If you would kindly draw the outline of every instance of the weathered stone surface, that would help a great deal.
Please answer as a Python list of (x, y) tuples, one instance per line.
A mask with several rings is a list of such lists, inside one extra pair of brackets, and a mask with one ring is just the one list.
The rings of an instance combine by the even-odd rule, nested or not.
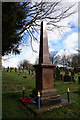
[(49, 54), (48, 45), (48, 37), (47, 32), (46, 23), (42, 21), (41, 24), (41, 28), (40, 41), (40, 47), (39, 60), (39, 64), (43, 63), (46, 64), (50, 64)]
[[(37, 117), (38, 115), (38, 118), (40, 114), (44, 113), (49, 111), (49, 112), (53, 110), (61, 108), (66, 106), (69, 105), (73, 104), (73, 102), (67, 102), (69, 101), (65, 99), (61, 99), (61, 103), (57, 104), (47, 105), (49, 104), (43, 105), (41, 106), (39, 110), (38, 107), (36, 105), (32, 104), (28, 105), (23, 105), (25, 104), (20, 103), (20, 107), (24, 107), (28, 108), (24, 110), (28, 110), (29, 110), (31, 115), (31, 112), (33, 114)], [(26, 112), (27, 112), (28, 111), (26, 111)]]
[(41, 91), (42, 96), (46, 97), (47, 96), (56, 96), (57, 94), (57, 90), (55, 89), (46, 89)]
[(43, 104), (47, 105), (51, 105), (56, 104), (61, 102), (61, 98), (57, 95), (56, 96), (52, 96), (46, 97), (46, 99), (42, 97), (41, 97), (40, 101), (41, 99), (41, 105), (45, 105)]
[[(52, 98), (56, 97), (55, 98), (59, 97), (58, 96), (57, 91), (58, 90), (54, 89), (54, 76), (53, 78), (54, 71), (53, 73), (54, 67), (57, 65), (53, 64), (50, 64), (49, 52), (48, 47), (48, 38), (47, 31), (46, 27), (45, 22), (42, 21), (41, 24), (41, 31), (40, 40), (40, 44), (39, 59), (39, 63), (38, 65), (34, 65), (34, 66), (36, 69), (36, 85), (37, 91), (38, 89), (41, 93), (42, 98), (43, 97)], [(46, 103), (49, 101), (45, 101), (45, 100), (41, 98), (41, 103)]]
[(65, 75), (69, 75), (69, 71), (66, 67), (65, 74)]
[(40, 41), (40, 45), (39, 60), (39, 65), (34, 65), (34, 66), (36, 69), (36, 88), (39, 90), (50, 89), (54, 88), (54, 83), (53, 72), (53, 68), (57, 65), (52, 65), (51, 66), (49, 57), (48, 42), (48, 38), (47, 31), (46, 27), (45, 22), (42, 21), (41, 24), (41, 30)]
[(53, 69), (55, 66), (56, 65), (42, 64), (41, 65), (37, 65), (35, 66), (36, 70), (36, 88), (39, 90), (47, 89), (51, 89), (54, 88), (54, 82), (53, 73)]

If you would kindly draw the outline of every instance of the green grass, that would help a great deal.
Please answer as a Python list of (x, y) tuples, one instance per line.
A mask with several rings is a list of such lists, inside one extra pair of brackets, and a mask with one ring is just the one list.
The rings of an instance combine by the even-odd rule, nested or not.
[(19, 105), (18, 99), (23, 95), (19, 93), (5, 93), (7, 94), (3, 94), (2, 100), (3, 98), (2, 111), (2, 118), (7, 118), (5, 119), (9, 118), (8, 119), (10, 118), (11, 119), (15, 118), (13, 119), (17, 118), (21, 118), (19, 119), (23, 118), (27, 118), (30, 116), (25, 113), (27, 112), (24, 112), (24, 109), (20, 108), (20, 103)]
[[(34, 87), (35, 89), (35, 76), (33, 77), (30, 76), (29, 78), (23, 78), (23, 75), (18, 75), (17, 73), (13, 72), (9, 73), (11, 72), (3, 72), (2, 84), (3, 88), (2, 87), (3, 92), (2, 97), (3, 100), (2, 105), (2, 114), (3, 118), (7, 119), (8, 118), (12, 119), (13, 117), (13, 119), (17, 118), (17, 119), (21, 118), (19, 119), (29, 118), (33, 119), (35, 117), (28, 114), (28, 110), (25, 110), (25, 108), (21, 108), (19, 103), (18, 100), (19, 99), (22, 97), (22, 89), (23, 85), (25, 86), (27, 94), (29, 95), (31, 92)], [(78, 81), (78, 74), (75, 74), (76, 83), (66, 83), (63, 81), (55, 81), (54, 83), (54, 87), (58, 90), (58, 94), (62, 95), (63, 93), (67, 92), (67, 89), (69, 86), (70, 90), (70, 99), (73, 103), (73, 104), (62, 108), (50, 111), (46, 113), (41, 114), (39, 117), (40, 118), (76, 118), (80, 117), (80, 94), (73, 92), (76, 91), (77, 91), (79, 86)], [(63, 98), (67, 99), (67, 95), (66, 94)], [(28, 74), (23, 73), (26, 75)]]
[[(3, 90), (2, 88), (3, 92), (16, 91), (22, 91), (22, 89), (23, 85), (26, 89), (31, 89), (35, 88), (35, 77), (24, 78), (22, 77), (26, 74), (21, 75), (16, 74), (18, 73), (13, 72), (9, 73), (11, 72), (3, 72), (2, 77), (3, 75), (3, 81), (2, 79), (3, 86)], [(27, 76), (28, 75), (26, 75), (26, 76)]]

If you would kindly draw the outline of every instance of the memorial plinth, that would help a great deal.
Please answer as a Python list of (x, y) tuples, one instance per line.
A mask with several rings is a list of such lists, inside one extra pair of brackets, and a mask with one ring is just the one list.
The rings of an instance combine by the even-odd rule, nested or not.
[[(54, 76), (53, 78), (54, 67), (57, 65), (53, 64), (50, 64), (49, 52), (48, 47), (48, 41), (47, 30), (45, 22), (42, 21), (41, 24), (41, 29), (40, 40), (40, 44), (39, 59), (39, 63), (38, 65), (34, 65), (34, 66), (36, 70), (36, 86), (37, 90), (39, 90), (41, 94), (41, 97), (45, 97), (50, 98), (48, 99), (52, 98), (56, 98), (59, 97), (57, 93), (57, 91), (58, 90), (54, 89)], [(44, 103), (48, 101), (44, 100), (42, 99), (44, 98), (42, 98), (41, 99), (41, 103)], [(59, 99), (58, 101), (60, 101)]]

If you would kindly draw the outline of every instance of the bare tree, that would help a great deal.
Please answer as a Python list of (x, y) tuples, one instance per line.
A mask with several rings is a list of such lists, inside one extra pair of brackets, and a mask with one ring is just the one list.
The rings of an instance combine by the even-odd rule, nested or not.
[(72, 54), (70, 55), (65, 55), (61, 56), (57, 55), (55, 59), (56, 60), (56, 64), (63, 66), (63, 68), (66, 67), (70, 67), (74, 68), (78, 67), (78, 55), (76, 54)]
[(32, 41), (32, 39), (38, 41), (34, 34), (36, 31), (38, 34), (38, 30), (40, 29), (40, 22), (43, 20), (47, 21), (47, 25), (48, 27), (47, 29), (51, 31), (54, 31), (55, 28), (59, 30), (60, 34), (62, 32), (64, 27), (72, 27), (70, 26), (64, 26), (59, 24), (60, 21), (74, 14), (77, 11), (72, 11), (72, 8), (76, 5), (74, 4), (66, 3), (66, 4), (60, 0), (52, 2), (25, 2), (24, 1), (23, 6), (26, 6), (27, 7), (26, 16), (26, 24), (21, 31), (18, 32), (18, 35), (20, 35), (24, 33), (25, 33), (25, 31), (27, 32), (31, 39), (30, 40), (30, 44), (33, 50)]
[(75, 67), (74, 68), (78, 67), (78, 55), (77, 54), (73, 54), (72, 56), (71, 63), (71, 67)]
[(23, 69), (23, 70), (28, 68), (30, 63), (26, 60), (23, 60), (22, 62), (21, 60), (18, 66), (19, 67)]
[(66, 67), (71, 67), (71, 55), (67, 55), (69, 56), (66, 56)]
[(57, 51), (54, 51), (50, 53), (50, 62), (51, 64), (55, 64), (56, 60), (56, 57)]

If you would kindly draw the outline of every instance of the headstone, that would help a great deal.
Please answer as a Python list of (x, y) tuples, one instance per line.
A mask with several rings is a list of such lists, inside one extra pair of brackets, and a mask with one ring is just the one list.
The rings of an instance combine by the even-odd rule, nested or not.
[(71, 70), (71, 76), (74, 76), (74, 72), (75, 71)]
[(75, 82), (74, 75), (74, 71), (72, 69), (71, 74), (71, 78), (72, 82), (76, 83)]
[(63, 77), (61, 73), (60, 76), (60, 80), (63, 80)]
[(64, 80), (64, 82), (71, 82), (71, 77), (69, 75), (69, 71), (66, 67), (65, 71)]
[(60, 71), (58, 65), (55, 70), (55, 81), (59, 81), (60, 79)]
[(68, 75), (64, 75), (64, 82), (71, 82), (71, 77)]
[(10, 72), (12, 72), (13, 68), (11, 66), (10, 68)]
[(65, 75), (69, 75), (69, 70), (67, 69), (65, 69)]
[(20, 68), (19, 66), (18, 71), (20, 74)]
[(7, 72), (9, 72), (9, 66), (7, 69)]
[(17, 68), (15, 66), (15, 72), (17, 72)]
[[(56, 65), (54, 64), (50, 64), (49, 54), (48, 45), (48, 39), (46, 26), (45, 22), (42, 21), (41, 24), (41, 29), (40, 40), (40, 44), (39, 59), (39, 63), (38, 65), (34, 65), (34, 66), (36, 70), (36, 89), (40, 91), (41, 95), (41, 97), (52, 98), (57, 98), (59, 97), (57, 93), (57, 91), (54, 87), (54, 83), (53, 70), (54, 69)], [(51, 102), (50, 100), (46, 100), (41, 98), (41, 104), (44, 104), (48, 102), (52, 103)], [(58, 101), (60, 102), (60, 99), (57, 99), (59, 100), (55, 100)], [(52, 102), (54, 102), (53, 100)]]

